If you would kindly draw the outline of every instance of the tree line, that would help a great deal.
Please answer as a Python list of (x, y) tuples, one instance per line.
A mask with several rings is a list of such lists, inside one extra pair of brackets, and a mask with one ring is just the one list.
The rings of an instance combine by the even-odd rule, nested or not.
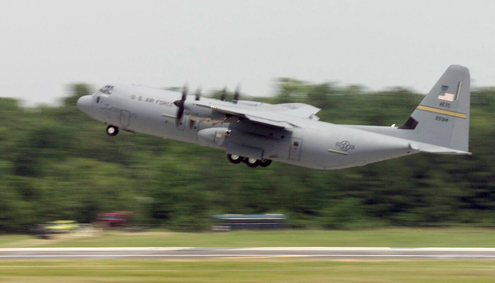
[[(208, 148), (137, 134), (122, 133), (116, 137), (109, 137), (104, 133), (105, 126), (82, 113), (76, 107), (77, 98), (93, 93), (89, 85), (77, 84), (59, 107), (22, 108), (16, 99), (0, 98), (0, 232), (25, 232), (32, 224), (61, 219), (91, 222), (99, 212), (120, 211), (134, 211), (133, 220), (136, 224), (180, 230), (206, 230), (211, 222), (210, 215), (228, 213), (242, 214), (281, 213), (288, 215), (290, 227), (299, 228), (347, 229), (386, 226), (469, 225), (493, 226), (495, 222), (495, 158), (491, 144), (495, 139), (495, 87), (472, 90), (470, 141), (471, 156), (448, 156), (420, 154), (349, 169), (330, 171), (320, 171), (276, 163), (266, 168), (250, 168), (229, 163), (224, 152)], [(271, 98), (255, 99), (271, 103), (302, 102), (322, 108), (318, 115), (323, 121), (342, 124), (386, 125), (403, 124), (424, 96), (400, 87), (374, 93), (361, 86), (343, 86), (333, 83), (318, 84), (287, 78), (277, 79), (277, 94)]]

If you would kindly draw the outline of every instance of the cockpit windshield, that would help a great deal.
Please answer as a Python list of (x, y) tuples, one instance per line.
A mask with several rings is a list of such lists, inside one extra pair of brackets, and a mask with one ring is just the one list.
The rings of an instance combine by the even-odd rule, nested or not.
[(98, 92), (109, 95), (112, 93), (114, 86), (108, 85), (105, 86), (98, 90), (100, 91)]

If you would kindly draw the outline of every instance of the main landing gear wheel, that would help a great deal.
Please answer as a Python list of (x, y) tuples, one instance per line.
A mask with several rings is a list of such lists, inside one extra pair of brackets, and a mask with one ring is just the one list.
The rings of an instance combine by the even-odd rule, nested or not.
[(232, 154), (228, 154), (228, 160), (232, 163), (237, 164), (241, 163), (244, 159), (244, 158), (238, 155)]
[(111, 136), (115, 136), (117, 135), (119, 131), (118, 127), (111, 125), (109, 125), (106, 129), (106, 133)]
[(269, 166), (272, 162), (272, 160), (263, 158), (259, 160), (254, 158), (248, 158), (233, 154), (228, 154), (227, 156), (229, 161), (234, 164), (238, 164), (242, 162), (246, 163), (248, 166), (254, 168), (259, 166), (264, 167), (265, 167)]
[(260, 160), (253, 158), (245, 158), (244, 161), (248, 166), (253, 168), (259, 166), (261, 162)]
[(259, 166), (260, 165), (262, 167), (268, 167), (272, 162), (272, 160), (268, 159), (261, 159), (260, 162)]

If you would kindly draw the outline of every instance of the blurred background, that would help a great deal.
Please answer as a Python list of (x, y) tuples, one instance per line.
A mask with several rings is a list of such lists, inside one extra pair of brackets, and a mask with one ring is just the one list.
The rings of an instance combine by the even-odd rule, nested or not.
[[(25, 232), (34, 224), (63, 219), (86, 223), (94, 222), (99, 213), (118, 211), (132, 212), (129, 225), (166, 228), (184, 231), (206, 230), (210, 228), (212, 215), (227, 214), (286, 214), (288, 226), (293, 228), (348, 229), (393, 226), (495, 225), (495, 164), (491, 142), (494, 138), (495, 104), (495, 88), (474, 89), (472, 95), (470, 146), (473, 156), (448, 156), (421, 154), (350, 169), (331, 171), (319, 171), (277, 163), (262, 169), (230, 164), (222, 151), (138, 134), (124, 133), (116, 137), (105, 135), (105, 125), (95, 121), (77, 109), (75, 102), (80, 96), (92, 93), (91, 86), (76, 83), (60, 107), (22, 108), (14, 98), (0, 98), (0, 231)], [(347, 124), (386, 125), (403, 123), (423, 97), (404, 88), (398, 88), (380, 92), (367, 92), (356, 86), (341, 87), (330, 83), (317, 84), (285, 78), (277, 80), (277, 95), (260, 100), (271, 103), (292, 102), (310, 103), (323, 109), (319, 114), (322, 120)]]
[[(441, 226), (450, 225), (495, 226), (495, 170), (493, 149), (495, 114), (494, 62), (495, 32), (492, 12), (495, 8), (493, 1), (281, 1), (56, 1), (7, 1), (0, 2), (0, 35), (2, 42), (0, 57), (0, 232), (26, 232), (36, 224), (59, 220), (90, 223), (102, 217), (113, 217), (112, 213), (131, 213), (124, 218), (130, 225), (192, 231), (210, 229), (213, 214), (283, 214), (287, 216), (287, 225), (292, 228), (349, 229), (390, 226)], [(204, 92), (215, 97), (226, 84), (232, 91), (241, 82), (242, 98), (272, 103), (303, 102), (322, 108), (318, 115), (322, 121), (347, 124), (382, 125), (402, 124), (444, 71), (451, 64), (461, 64), (470, 68), (473, 80), (470, 144), (471, 156), (438, 156), (422, 154), (351, 169), (332, 171), (318, 171), (276, 163), (265, 169), (251, 169), (230, 164), (222, 151), (142, 135), (123, 133), (116, 137), (106, 136), (104, 127), (75, 108), (77, 99), (110, 82), (139, 83), (163, 88), (180, 87), (187, 81), (192, 89), (202, 84)]]

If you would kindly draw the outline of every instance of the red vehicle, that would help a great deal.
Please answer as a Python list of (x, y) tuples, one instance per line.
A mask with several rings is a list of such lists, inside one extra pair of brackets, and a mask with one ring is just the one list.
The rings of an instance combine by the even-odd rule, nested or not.
[(110, 212), (108, 213), (102, 213), (98, 214), (96, 219), (95, 220), (95, 225), (98, 226), (106, 228), (108, 227), (113, 228), (118, 228), (125, 227), (129, 221), (132, 213), (130, 212)]

